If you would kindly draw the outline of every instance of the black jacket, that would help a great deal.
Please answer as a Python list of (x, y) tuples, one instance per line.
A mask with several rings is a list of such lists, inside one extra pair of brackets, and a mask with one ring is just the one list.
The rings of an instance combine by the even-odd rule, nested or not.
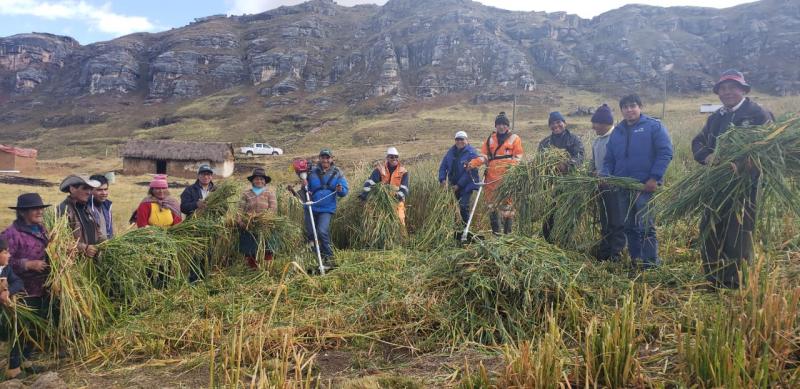
[[(202, 187), (197, 180), (193, 185), (186, 187), (180, 196), (181, 200), (180, 211), (189, 217), (198, 209), (197, 203), (202, 199)], [(214, 191), (214, 185), (212, 181), (209, 185), (209, 192)]]
[(20, 293), (25, 290), (23, 282), (21, 278), (16, 275), (13, 271), (11, 266), (7, 264), (0, 272), (0, 278), (5, 277), (7, 280), (9, 291), (9, 295), (12, 296)]
[(723, 108), (715, 112), (709, 116), (702, 130), (692, 141), (692, 150), (694, 159), (698, 162), (704, 165), (706, 157), (715, 151), (717, 138), (721, 134), (725, 132), (731, 125), (736, 126), (761, 125), (775, 120), (773, 114), (748, 98), (745, 98), (745, 100), (739, 108), (734, 112), (729, 112)]
[(581, 139), (576, 135), (570, 133), (569, 130), (565, 130), (561, 135), (551, 135), (543, 139), (540, 143), (538, 149), (540, 151), (552, 147), (566, 150), (570, 156), (569, 165), (573, 167), (579, 166), (583, 163), (585, 151)]

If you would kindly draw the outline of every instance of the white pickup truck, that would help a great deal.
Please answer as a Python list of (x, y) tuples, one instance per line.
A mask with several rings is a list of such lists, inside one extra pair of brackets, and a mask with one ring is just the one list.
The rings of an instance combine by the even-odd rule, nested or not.
[(248, 156), (259, 155), (283, 155), (283, 150), (279, 148), (271, 146), (265, 143), (253, 143), (253, 144), (246, 146), (240, 148), (240, 152)]

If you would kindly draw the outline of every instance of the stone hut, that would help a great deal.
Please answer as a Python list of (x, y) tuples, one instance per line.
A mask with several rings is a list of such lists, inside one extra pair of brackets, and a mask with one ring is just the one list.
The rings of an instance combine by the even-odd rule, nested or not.
[(120, 153), (123, 160), (123, 171), (125, 175), (164, 174), (171, 176), (189, 178), (195, 178), (200, 165), (207, 164), (211, 166), (217, 176), (228, 177), (234, 173), (234, 152), (231, 143), (213, 142), (199, 142), (164, 140), (130, 140), (122, 147)]

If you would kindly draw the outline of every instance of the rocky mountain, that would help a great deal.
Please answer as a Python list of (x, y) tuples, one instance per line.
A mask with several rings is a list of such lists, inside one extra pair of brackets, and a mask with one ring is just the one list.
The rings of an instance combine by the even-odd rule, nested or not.
[(797, 93), (800, 86), (800, 3), (792, 0), (766, 0), (721, 10), (691, 7), (662, 8), (632, 4), (588, 20), (564, 13), (512, 12), (485, 6), (468, 0), (391, 0), (384, 6), (343, 7), (330, 0), (314, 0), (297, 6), (280, 8), (257, 15), (207, 17), (187, 26), (156, 34), (135, 34), (110, 41), (82, 46), (69, 37), (36, 33), (0, 38), (0, 74), (3, 95), (27, 94), (37, 90), (68, 96), (139, 93), (149, 100), (189, 98), (237, 85), (257, 85), (263, 98), (302, 92), (309, 95), (334, 86), (352, 102), (377, 96), (428, 97), (465, 90), (534, 89), (538, 82), (561, 83), (591, 90), (619, 84), (662, 85), (665, 65), (675, 64), (669, 76), (670, 88), (682, 91), (707, 90), (716, 74), (731, 66), (745, 70), (756, 85), (770, 93)]
[[(468, 0), (391, 0), (383, 6), (367, 5), (343, 7), (330, 0), (314, 0), (253, 15), (204, 17), (187, 26), (155, 34), (139, 33), (104, 42), (82, 45), (68, 37), (42, 33), (20, 34), (0, 39), (0, 105), (7, 107), (0, 115), (0, 126), (26, 119), (13, 108), (25, 105), (57, 106), (85, 98), (149, 105), (191, 100), (233, 87), (251, 91), (231, 104), (257, 100), (265, 108), (302, 103), (321, 111), (336, 105), (352, 107), (367, 104), (390, 110), (410, 101), (464, 92), (480, 97), (534, 90), (548, 84), (612, 93), (621, 90), (660, 90), (666, 81), (672, 92), (708, 91), (717, 75), (726, 68), (742, 69), (758, 90), (774, 94), (800, 93), (800, 3), (796, 0), (763, 0), (726, 9), (629, 5), (588, 20), (566, 13), (514, 12), (490, 7)], [(52, 126), (90, 123), (103, 120), (102, 114), (49, 117)]]

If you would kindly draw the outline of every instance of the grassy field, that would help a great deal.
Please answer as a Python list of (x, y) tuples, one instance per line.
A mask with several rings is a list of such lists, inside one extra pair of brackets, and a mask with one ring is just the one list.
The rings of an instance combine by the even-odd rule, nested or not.
[[(495, 387), (797, 387), (800, 352), (800, 313), (799, 254), (790, 248), (779, 251), (759, 249), (759, 264), (742, 291), (714, 291), (705, 284), (694, 240), (697, 232), (693, 221), (659, 226), (664, 266), (641, 274), (621, 264), (595, 264), (582, 253), (561, 250), (535, 237), (516, 236), (461, 248), (449, 242), (432, 249), (415, 246), (420, 221), (411, 221), (409, 241), (389, 251), (346, 249), (336, 252), (341, 267), (325, 277), (310, 277), (300, 270), (313, 264), (314, 257), (301, 250), (278, 253), (273, 264), (257, 272), (245, 268), (238, 253), (216, 261), (235, 265), (216, 269), (203, 283), (154, 289), (95, 335), (96, 345), (84, 355), (64, 360), (43, 359), (73, 387), (266, 387), (287, 388), (332, 387), (350, 388)], [(310, 132), (282, 126), (290, 122), (278, 120), (273, 134), (287, 141), (287, 156), (241, 161), (264, 165), (273, 179), (272, 188), (283, 195), (283, 186), (293, 180), (289, 165), (293, 156), (314, 156), (321, 147), (332, 147), (355, 195), (366, 177), (365, 165), (383, 157), (386, 147), (397, 146), (403, 159), (412, 160), (411, 192), (433, 182), (433, 169), (457, 130), (466, 130), (476, 145), (490, 134), (497, 111), (511, 112), (511, 104), (474, 105), (453, 100), (412, 107), (402, 112), (365, 117), (332, 114), (326, 124)], [(51, 205), (64, 199), (56, 186), (67, 173), (120, 171), (121, 160), (94, 152), (41, 161), (35, 177), (54, 183), (54, 188), (0, 185), (0, 200), (12, 207), (18, 194), (36, 191)], [(608, 102), (621, 120), (614, 99), (585, 92), (553, 91), (555, 104), (545, 106), (539, 98), (520, 98), (515, 126), (529, 155), (549, 132), (546, 128), (547, 112)], [(701, 129), (707, 115), (699, 113), (698, 104), (717, 101), (713, 95), (669, 99), (664, 120), (675, 143), (675, 157), (667, 176), (667, 185), (695, 167), (688, 149), (691, 138)], [(126, 230), (129, 216), (146, 192), (149, 176), (118, 176), (111, 189), (118, 231)], [(225, 132), (225, 121), (195, 118), (158, 130), (211, 139)], [(219, 113), (229, 96), (223, 94), (179, 108), (181, 114)], [(800, 97), (755, 96), (777, 115), (796, 111)], [(571, 130), (581, 136), (588, 151), (592, 137), (588, 116), (567, 118)], [(421, 221), (430, 204), (408, 204)], [(662, 105), (646, 103), (645, 113), (660, 116)], [(226, 180), (244, 183), (249, 172), (241, 172)], [(13, 211), (0, 214), (0, 224), (11, 223)], [(480, 220), (477, 227), (486, 231), (486, 220)]]

